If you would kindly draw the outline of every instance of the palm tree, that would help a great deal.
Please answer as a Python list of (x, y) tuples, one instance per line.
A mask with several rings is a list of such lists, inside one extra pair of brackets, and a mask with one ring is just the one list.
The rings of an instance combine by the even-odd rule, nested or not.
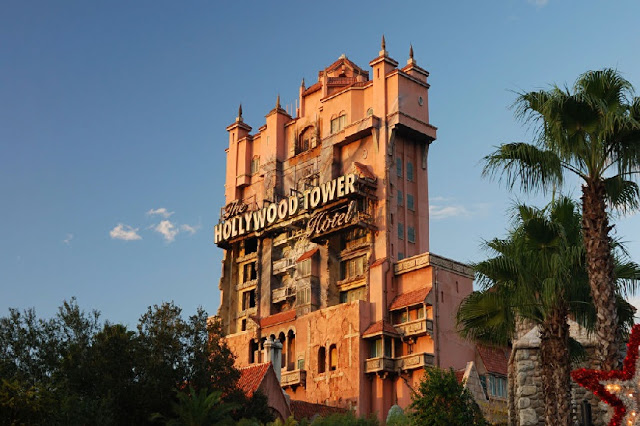
[[(495, 256), (475, 265), (476, 275), (483, 290), (469, 295), (462, 303), (457, 314), (459, 330), (463, 336), (480, 342), (504, 345), (514, 339), (516, 319), (532, 322), (539, 327), (541, 342), (540, 350), (546, 425), (570, 425), (570, 339), (567, 319), (570, 315), (583, 325), (592, 325), (595, 314), (590, 298), (581, 231), (581, 218), (574, 203), (566, 198), (561, 198), (542, 210), (521, 205), (516, 207), (513, 228), (506, 239), (493, 239), (485, 245)], [(621, 258), (618, 270), (620, 278), (640, 276), (640, 266)], [(509, 362), (509, 410), (512, 423), (514, 410), (514, 355), (513, 350)], [(621, 297), (619, 301), (625, 308), (621, 316), (633, 323), (633, 313)]]
[(517, 182), (523, 191), (537, 190), (548, 191), (560, 187), (568, 174), (577, 176), (582, 181), (582, 226), (590, 289), (597, 311), (596, 331), (599, 343), (596, 362), (600, 368), (612, 369), (618, 366), (620, 335), (616, 307), (616, 296), (614, 264), (606, 204), (624, 209), (637, 207), (640, 192), (635, 180), (640, 170), (640, 98), (633, 96), (633, 86), (615, 70), (606, 69), (598, 71), (589, 71), (579, 77), (572, 90), (555, 86), (550, 89), (520, 94), (515, 103), (517, 118), (539, 125), (534, 144), (520, 143), (503, 144), (485, 158), (484, 176), (505, 175), (507, 184), (511, 189)]

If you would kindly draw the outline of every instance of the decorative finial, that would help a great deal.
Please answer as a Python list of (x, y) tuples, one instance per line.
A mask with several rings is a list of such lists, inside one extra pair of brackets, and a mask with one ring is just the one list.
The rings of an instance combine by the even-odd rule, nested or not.
[(240, 102), (238, 110), (238, 117), (239, 121), (242, 121), (242, 106)]
[(305, 81), (304, 77), (302, 78), (301, 87), (303, 87), (304, 89), (305, 85)]
[(382, 36), (381, 46), (381, 50), (386, 50), (386, 44), (384, 34)]
[(278, 93), (277, 97), (276, 106), (277, 109), (280, 109), (281, 108), (280, 101), (280, 96)]
[(412, 44), (410, 44), (410, 48), (409, 55), (410, 59), (414, 59), (414, 54)]

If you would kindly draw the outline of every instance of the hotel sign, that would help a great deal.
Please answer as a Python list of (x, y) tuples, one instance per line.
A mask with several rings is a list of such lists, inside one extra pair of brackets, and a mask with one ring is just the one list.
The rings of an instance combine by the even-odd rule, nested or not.
[[(237, 199), (226, 206), (220, 222), (214, 228), (214, 242), (218, 244), (233, 238), (252, 232), (260, 231), (278, 222), (295, 216), (302, 212), (316, 209), (334, 200), (343, 198), (355, 191), (356, 174), (348, 174), (332, 180), (311, 189), (304, 190), (300, 196), (296, 195), (284, 199), (277, 203), (272, 203), (257, 210), (247, 211), (248, 206)], [(355, 213), (355, 203), (351, 203), (346, 211), (326, 212), (320, 212), (311, 218), (307, 227), (307, 232), (309, 236), (323, 232), (330, 227), (336, 227), (348, 223), (353, 217)]]

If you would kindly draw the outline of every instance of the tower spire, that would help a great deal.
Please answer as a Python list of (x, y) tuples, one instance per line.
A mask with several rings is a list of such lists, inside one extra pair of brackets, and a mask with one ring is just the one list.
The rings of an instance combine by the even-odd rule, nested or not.
[(383, 33), (381, 43), (381, 49), (379, 53), (379, 56), (388, 56), (388, 52), (386, 50), (386, 43), (385, 38)]
[(413, 49), (412, 44), (410, 44), (410, 48), (409, 55), (410, 59), (414, 59), (414, 53)]
[(240, 102), (238, 110), (238, 114), (237, 121), (241, 122), (243, 121), (242, 112), (242, 106)]
[(280, 101), (280, 96), (278, 93), (277, 97), (276, 106), (277, 109), (280, 109), (281, 108)]
[(302, 78), (301, 87), (303, 87), (304, 89), (305, 85), (305, 81), (304, 77)]

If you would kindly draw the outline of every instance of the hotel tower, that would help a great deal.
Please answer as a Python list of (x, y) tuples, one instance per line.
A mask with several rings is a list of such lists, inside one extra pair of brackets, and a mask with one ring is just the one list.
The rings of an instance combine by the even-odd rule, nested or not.
[(404, 67), (388, 55), (383, 38), (380, 54), (369, 63), (370, 69), (364, 70), (344, 56), (318, 73), (318, 81), (308, 86), (301, 82), (296, 109), (289, 112), (281, 107), (279, 97), (256, 132), (243, 120), (241, 107), (234, 122), (227, 127), (225, 202), (214, 230), (215, 244), (224, 249), (220, 282), (221, 302), (219, 313), (238, 367), (272, 361), (281, 385), (291, 399), (348, 408), (360, 415), (376, 413), (383, 419), (392, 405), (407, 406), (426, 368), (433, 366), (460, 369), (475, 358), (475, 346), (460, 339), (455, 332), (455, 312), (461, 300), (472, 291), (472, 270), (466, 265), (430, 252), (429, 239), (428, 153), (437, 133), (429, 118), (429, 73), (418, 65), (411, 51)]

